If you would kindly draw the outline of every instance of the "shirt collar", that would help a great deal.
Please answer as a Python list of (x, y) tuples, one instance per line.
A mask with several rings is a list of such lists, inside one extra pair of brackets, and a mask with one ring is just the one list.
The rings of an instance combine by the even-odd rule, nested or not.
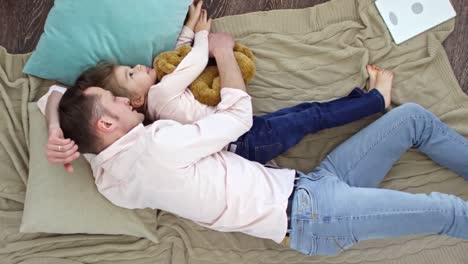
[(133, 145), (136, 140), (146, 132), (145, 128), (143, 124), (139, 124), (123, 136), (98, 154), (96, 155), (86, 155), (94, 171), (95, 168), (100, 166), (120, 152), (128, 148)]

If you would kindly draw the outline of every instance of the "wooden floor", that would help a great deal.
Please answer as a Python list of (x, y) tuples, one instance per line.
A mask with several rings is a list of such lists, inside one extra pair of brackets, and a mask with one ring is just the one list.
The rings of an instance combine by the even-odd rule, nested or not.
[[(53, 0), (0, 0), (0, 45), (4, 47), (11, 53), (26, 53), (32, 51), (36, 45), (43, 30), (43, 26), (48, 12), (53, 4)], [(468, 94), (468, 55), (466, 42), (468, 42), (468, 2), (465, 0), (451, 0), (457, 12), (457, 20), (455, 30), (444, 44), (456, 75), (464, 91)], [(204, 5), (213, 18), (244, 13), (277, 9), (301, 8), (308, 7), (329, 1), (327, 0), (205, 0)]]

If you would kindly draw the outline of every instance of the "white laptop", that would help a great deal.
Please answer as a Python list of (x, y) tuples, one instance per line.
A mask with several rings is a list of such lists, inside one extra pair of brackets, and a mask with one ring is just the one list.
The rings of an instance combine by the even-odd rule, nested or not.
[(456, 16), (455, 10), (451, 4), (450, 0), (376, 0), (375, 2), (376, 6), (387, 26), (396, 44), (399, 44), (427, 30)]

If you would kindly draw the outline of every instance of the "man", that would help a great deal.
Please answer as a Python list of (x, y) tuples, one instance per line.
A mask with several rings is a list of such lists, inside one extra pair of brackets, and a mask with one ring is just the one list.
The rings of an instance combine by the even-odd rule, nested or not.
[(271, 239), (279, 243), (288, 233), (291, 238), (291, 247), (305, 254), (314, 255), (333, 255), (361, 240), (398, 236), (419, 233), (435, 233), (468, 239), (468, 203), (456, 197), (440, 193), (424, 194), (412, 194), (376, 188), (393, 164), (409, 147), (414, 146), (441, 164), (468, 178), (468, 141), (445, 125), (429, 112), (415, 104), (404, 105), (391, 111), (334, 150), (313, 172), (306, 174), (289, 169), (272, 169), (244, 159), (230, 152), (222, 151), (223, 147), (247, 131), (252, 123), (252, 106), (232, 51), (234, 42), (230, 34), (210, 34), (209, 49), (216, 60), (220, 71), (222, 99), (215, 114), (189, 125), (182, 125), (172, 120), (159, 120), (145, 127), (141, 124), (144, 116), (132, 110), (127, 99), (116, 97), (100, 88), (92, 87), (84, 91), (69, 89), (62, 98), (59, 109), (60, 123), (66, 137), (73, 139), (83, 153), (95, 153), (88, 157), (99, 191), (114, 204), (128, 208), (158, 208), (192, 220), (204, 226), (221, 231), (239, 231), (258, 237)]
[[(256, 236), (273, 239), (279, 242), (283, 239), (286, 232), (286, 209), (288, 197), (292, 190), (295, 171), (288, 169), (268, 170), (258, 163), (248, 162), (231, 152), (220, 151), (228, 144), (250, 129), (252, 122), (252, 109), (250, 96), (245, 92), (245, 85), (233, 53), (234, 40), (229, 34), (211, 34), (209, 42), (210, 52), (216, 60), (220, 74), (222, 89), (221, 93), (222, 99), (218, 105), (216, 113), (191, 125), (182, 125), (172, 120), (160, 120), (147, 127), (142, 126), (143, 115), (132, 110), (127, 99), (116, 97), (100, 88), (92, 87), (84, 91), (70, 89), (64, 94), (59, 107), (60, 123), (65, 134), (76, 142), (82, 153), (100, 153), (89, 160), (101, 193), (115, 204), (129, 208), (156, 207), (196, 221), (201, 224), (221, 231), (234, 231), (241, 230)], [(254, 187), (260, 182), (262, 187), (252, 195), (250, 186)], [(152, 175), (156, 170), (160, 176), (172, 175), (166, 178)], [(239, 221), (239, 211), (243, 211), (242, 221)], [(142, 188), (154, 187), (146, 192), (142, 192)], [(126, 180), (128, 176), (136, 180), (131, 182)], [(134, 171), (136, 177), (130, 176), (129, 171)], [(129, 141), (135, 147), (127, 148)], [(123, 191), (121, 184), (125, 182), (126, 187)], [(179, 197), (184, 199), (177, 200), (173, 197)]]

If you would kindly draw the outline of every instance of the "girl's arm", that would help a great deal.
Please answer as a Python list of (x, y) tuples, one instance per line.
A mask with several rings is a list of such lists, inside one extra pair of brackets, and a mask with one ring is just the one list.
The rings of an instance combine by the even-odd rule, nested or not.
[(155, 87), (155, 89), (150, 89), (148, 96), (148, 101), (152, 101), (152, 104), (162, 107), (169, 101), (185, 92), (187, 88), (202, 72), (205, 68), (208, 62), (209, 51), (208, 50), (208, 37), (211, 26), (211, 19), (207, 18), (206, 11), (203, 11), (195, 28), (195, 40), (193, 48), (179, 64), (173, 72), (164, 76), (161, 80)]
[(188, 18), (184, 26), (181, 31), (176, 44), (176, 48), (182, 45), (189, 45), (191, 46), (194, 39), (195, 34), (194, 32), (201, 13), (202, 7), (202, 1), (200, 1), (195, 5), (193, 2), (189, 7)]
[(183, 45), (192, 45), (194, 39), (195, 33), (194, 31), (186, 26), (184, 26), (177, 40), (176, 47), (176, 48)]
[(233, 52), (234, 40), (228, 33), (213, 33), (210, 38), (210, 48), (217, 62), (220, 74), (221, 88), (221, 101), (216, 107), (216, 112), (201, 119), (192, 124), (173, 126), (167, 128), (164, 132), (162, 128), (156, 137), (152, 138), (159, 142), (158, 146), (162, 148), (160, 153), (177, 153), (177, 157), (175, 160), (170, 154), (166, 155), (158, 153), (168, 159), (166, 164), (172, 164), (178, 167), (185, 167), (193, 164), (202, 158), (222, 150), (228, 143), (233, 141), (245, 133), (251, 128), (253, 120), (251, 98), (245, 91), (245, 84), (240, 70)]

